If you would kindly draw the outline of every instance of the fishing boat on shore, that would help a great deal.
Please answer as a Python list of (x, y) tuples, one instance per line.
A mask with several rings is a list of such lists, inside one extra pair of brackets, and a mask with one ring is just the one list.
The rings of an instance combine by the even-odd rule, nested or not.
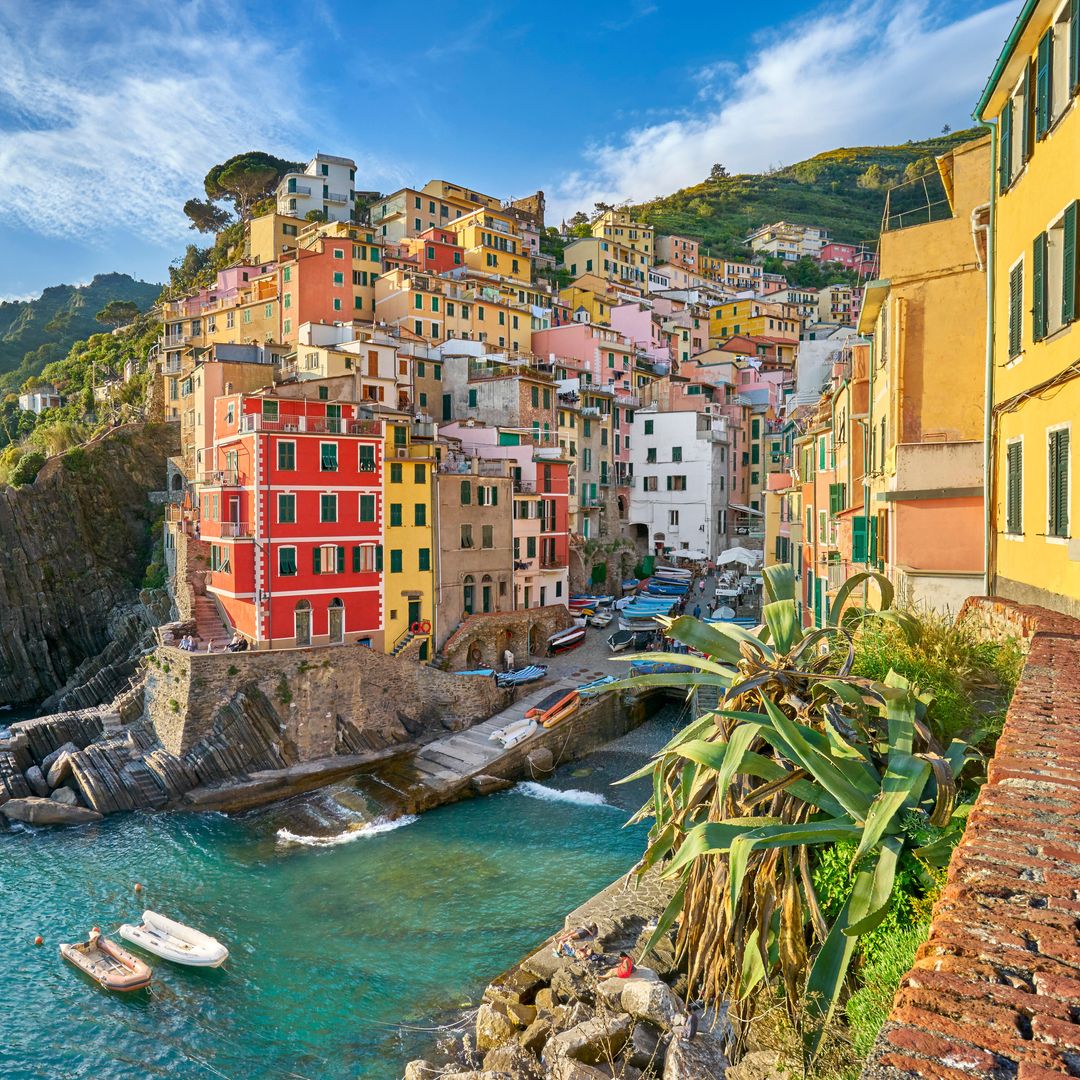
[(604, 609), (595, 613), (589, 620), (590, 625), (601, 628), (610, 624), (614, 618), (612, 611), (608, 609)]
[(575, 626), (551, 635), (547, 640), (547, 647), (550, 655), (554, 655), (568, 651), (581, 645), (584, 641), (586, 631), (584, 626)]
[(537, 730), (538, 724), (535, 719), (523, 718), (492, 732), (489, 736), (489, 741), (497, 741), (506, 749), (518, 744), (528, 738)]
[(152, 978), (152, 968), (117, 944), (93, 933), (88, 941), (73, 944), (60, 943), (59, 950), (64, 959), (83, 972), (105, 989), (120, 992), (129, 992), (142, 989), (150, 985)]
[(215, 968), (220, 967), (228, 957), (228, 949), (213, 937), (153, 911), (145, 910), (140, 925), (122, 924), (118, 932), (123, 939), (162, 958), (185, 966)]
[(621, 629), (608, 636), (608, 643), (610, 650), (614, 653), (624, 651), (632, 647), (638, 649), (642, 648), (655, 637), (655, 628), (651, 630), (627, 630)]

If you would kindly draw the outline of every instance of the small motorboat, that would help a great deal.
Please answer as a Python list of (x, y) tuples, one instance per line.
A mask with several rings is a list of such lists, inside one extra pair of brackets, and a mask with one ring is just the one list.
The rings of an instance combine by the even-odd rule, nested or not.
[(122, 924), (118, 932), (124, 939), (164, 959), (187, 966), (217, 968), (228, 958), (228, 949), (214, 938), (199, 931), (150, 910), (145, 910), (140, 925)]
[(610, 608), (597, 612), (591, 617), (589, 621), (592, 626), (602, 628), (608, 626), (612, 621), (614, 616)]
[(499, 742), (505, 749), (522, 742), (536, 731), (538, 725), (536, 719), (523, 718), (493, 732), (489, 736), (489, 740)]
[(609, 636), (608, 641), (609, 648), (613, 652), (618, 652), (623, 651), (637, 644), (639, 631), (633, 630), (622, 629), (615, 632)]
[(570, 650), (579, 646), (584, 642), (586, 631), (584, 626), (575, 626), (550, 636), (547, 641), (549, 654), (554, 655)]
[(531, 682), (537, 681), (545, 676), (547, 672), (547, 665), (531, 665), (512, 671), (495, 675), (497, 685), (501, 687), (524, 685)]
[(113, 941), (93, 934), (88, 941), (74, 944), (61, 943), (58, 950), (65, 959), (106, 989), (118, 992), (129, 992), (143, 989), (150, 985), (152, 978), (152, 968)]

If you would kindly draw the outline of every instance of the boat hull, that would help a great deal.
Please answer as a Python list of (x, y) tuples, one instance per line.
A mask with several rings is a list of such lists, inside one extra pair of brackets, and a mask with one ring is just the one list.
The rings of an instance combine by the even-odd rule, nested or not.
[(119, 929), (119, 934), (127, 941), (165, 960), (188, 967), (215, 968), (220, 967), (228, 957), (228, 949), (215, 939), (199, 931), (154, 912), (144, 911), (142, 923), (136, 926), (124, 923)]
[(62, 957), (105, 989), (115, 992), (124, 993), (145, 989), (152, 982), (152, 969), (144, 962), (114, 942), (100, 937), (94, 947), (87, 942), (74, 944), (61, 943), (59, 949)]

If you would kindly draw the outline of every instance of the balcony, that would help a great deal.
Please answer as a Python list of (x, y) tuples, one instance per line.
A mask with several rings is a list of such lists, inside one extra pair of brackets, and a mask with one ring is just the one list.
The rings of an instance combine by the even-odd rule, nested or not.
[(312, 188), (309, 186), (296, 184), (294, 185), (289, 185), (286, 194), (289, 195), (298, 195), (311, 197), (312, 193)]
[(165, 333), (162, 339), (163, 347), (167, 349), (172, 348), (181, 347), (189, 343), (192, 339), (192, 335), (185, 333)]
[(523, 494), (530, 495), (537, 494), (534, 482), (514, 479), (514, 494)]
[(549, 570), (562, 569), (566, 568), (567, 564), (566, 560), (556, 557), (552, 558), (540, 558), (540, 568), (544, 570)]
[(171, 375), (180, 374), (182, 369), (182, 364), (179, 357), (168, 358), (162, 362), (162, 373)]
[(245, 433), (254, 432), (279, 433), (315, 433), (382, 437), (382, 421), (372, 419), (350, 420), (320, 417), (293, 416), (274, 418), (265, 417), (260, 414), (246, 414), (241, 417), (240, 431)]
[(328, 202), (344, 204), (349, 201), (348, 195), (344, 193), (330, 191), (323, 195), (324, 200)]
[(242, 538), (249, 538), (253, 536), (253, 532), (251, 523), (243, 522), (219, 522), (219, 533), (221, 537)]
[(199, 481), (201, 485), (212, 487), (233, 487), (241, 485), (237, 471), (225, 469), (207, 471), (200, 474)]

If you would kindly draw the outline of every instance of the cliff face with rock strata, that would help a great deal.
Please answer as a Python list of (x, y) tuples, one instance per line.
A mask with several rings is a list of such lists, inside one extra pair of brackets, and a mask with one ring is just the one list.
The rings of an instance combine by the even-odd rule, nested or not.
[[(48, 460), (34, 483), (18, 488), (0, 487), (0, 704), (38, 703), (74, 681), (96, 676), (94, 657), (126, 650), (161, 614), (151, 597), (139, 590), (152, 545), (151, 526), (162, 510), (149, 502), (147, 493), (165, 488), (165, 458), (178, 452), (179, 433), (175, 424), (124, 425), (69, 454)], [(102, 700), (107, 698), (112, 680), (102, 676)]]

